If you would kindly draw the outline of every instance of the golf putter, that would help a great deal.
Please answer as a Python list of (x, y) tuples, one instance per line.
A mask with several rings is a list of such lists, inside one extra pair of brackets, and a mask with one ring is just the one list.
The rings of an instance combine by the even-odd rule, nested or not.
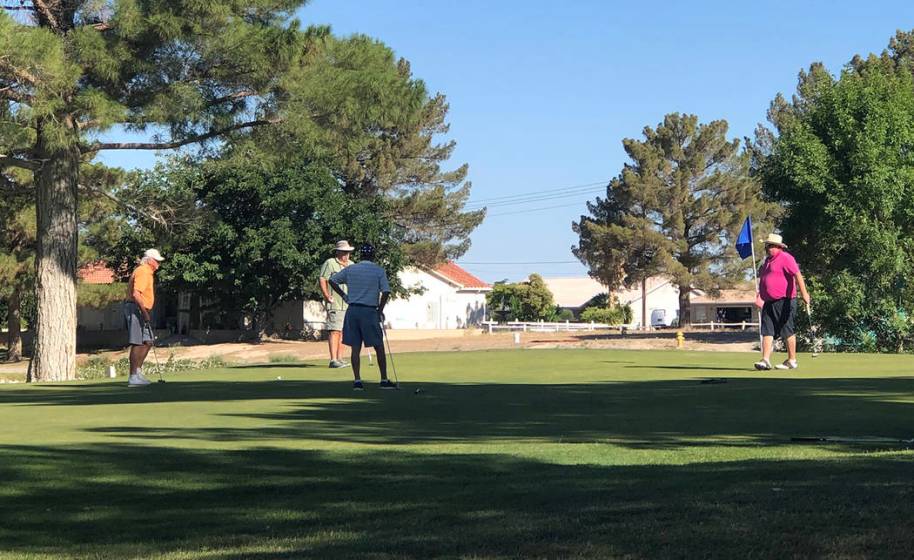
[(151, 323), (147, 322), (146, 325), (149, 329), (153, 339), (152, 350), (154, 356), (154, 360), (156, 364), (156, 369), (159, 378), (157, 383), (166, 383), (162, 375), (161, 368), (160, 364), (157, 357), (156, 348), (157, 339), (155, 335), (154, 331), (151, 326)]
[(399, 390), (399, 383), (395, 365), (390, 345), (390, 342), (383, 321), (378, 321), (382, 327), (383, 337), (386, 342), (387, 346), (387, 357), (390, 363), (393, 374), (395, 379), (394, 380), (397, 390)]
[(813, 322), (813, 314), (812, 307), (811, 303), (807, 306), (807, 310), (810, 322), (810, 330), (812, 337), (812, 352), (811, 357), (816, 359), (819, 355), (819, 342), (817, 334), (817, 328)]

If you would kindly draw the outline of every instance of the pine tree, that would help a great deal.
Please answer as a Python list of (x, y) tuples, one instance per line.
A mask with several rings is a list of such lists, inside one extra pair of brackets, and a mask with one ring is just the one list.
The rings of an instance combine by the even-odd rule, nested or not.
[(308, 53), (308, 65), (300, 67), (288, 81), (290, 104), (287, 118), (278, 126), (255, 131), (250, 138), (231, 147), (232, 153), (243, 158), (257, 157), (278, 167), (306, 161), (318, 162), (334, 170), (347, 192), (355, 196), (383, 195), (387, 202), (387, 218), (399, 225), (399, 235), (412, 262), (429, 265), (459, 257), (469, 248), (469, 234), (484, 220), (485, 210), (468, 211), (464, 209), (470, 194), (471, 185), (467, 180), (468, 167), (465, 163), (451, 170), (441, 168), (451, 157), (457, 144), (453, 140), (439, 141), (450, 129), (446, 121), (449, 107), (443, 94), (430, 95), (424, 83), (414, 77), (408, 61), (396, 58), (392, 50), (381, 42), (362, 36), (344, 38), (326, 37)]
[(735, 253), (732, 242), (747, 214), (760, 223), (769, 220), (777, 208), (760, 200), (760, 186), (749, 174), (749, 154), (739, 151), (739, 141), (726, 139), (728, 125), (723, 119), (700, 125), (697, 116), (674, 113), (666, 116), (656, 128), (645, 127), (643, 140), (627, 139), (622, 143), (631, 161), (608, 186), (606, 196), (588, 204), (589, 214), (572, 225), (580, 240), (572, 252), (589, 268), (592, 276), (611, 288), (633, 284), (656, 274), (669, 276), (679, 288), (680, 325), (690, 325), (690, 293), (695, 288), (713, 292), (744, 277), (746, 269)]
[[(33, 380), (44, 381), (75, 378), (76, 282), (80, 165), (102, 150), (176, 148), (244, 132), (280, 120), (286, 96), (282, 81), (288, 69), (302, 63), (308, 44), (327, 32), (318, 28), (302, 33), (290, 15), (302, 2), (295, 0), (228, 0), (152, 2), (133, 0), (32, 0), (30, 21), (15, 20), (0, 9), (0, 170), (18, 168), (33, 172), (37, 213), (37, 331), (32, 368)], [(98, 136), (118, 126), (151, 135), (149, 142), (104, 142)]]

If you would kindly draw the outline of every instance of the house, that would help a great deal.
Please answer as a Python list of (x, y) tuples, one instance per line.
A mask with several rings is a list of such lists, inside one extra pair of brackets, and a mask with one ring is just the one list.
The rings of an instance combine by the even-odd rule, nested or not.
[[(77, 307), (77, 329), (84, 331), (124, 330), (124, 321), (120, 304), (112, 304), (102, 309), (81, 305)], [(109, 285), (114, 284), (116, 280), (114, 272), (103, 262), (94, 262), (81, 267), (77, 272), (77, 277), (82, 284), (99, 285)], [(123, 289), (126, 293), (126, 283)]]
[[(385, 310), (386, 327), (393, 329), (464, 329), (481, 323), (487, 317), (486, 294), (492, 290), (491, 285), (479, 279), (453, 262), (447, 262), (434, 268), (407, 268), (399, 273), (400, 284), (412, 292), (409, 297), (390, 300)], [(322, 301), (295, 301), (283, 304), (273, 313), (273, 322), (276, 330), (315, 336), (325, 330), (326, 315)]]
[[(599, 294), (610, 292), (605, 286), (587, 275), (581, 277), (543, 278), (552, 295), (557, 306), (568, 309), (579, 315), (586, 303)], [(678, 317), (678, 288), (667, 279), (659, 276), (648, 279), (647, 286), (648, 317), (666, 317), (665, 326), (669, 326), (670, 322)], [(632, 326), (639, 329), (643, 323), (642, 316), (642, 291), (640, 284), (630, 289), (624, 288), (611, 292), (621, 305), (630, 305), (633, 314)]]
[(759, 319), (759, 311), (755, 304), (756, 290), (751, 284), (733, 289), (721, 290), (719, 296), (713, 297), (698, 291), (692, 296), (691, 303), (692, 322), (700, 324), (713, 322), (732, 323), (750, 322), (757, 323)]

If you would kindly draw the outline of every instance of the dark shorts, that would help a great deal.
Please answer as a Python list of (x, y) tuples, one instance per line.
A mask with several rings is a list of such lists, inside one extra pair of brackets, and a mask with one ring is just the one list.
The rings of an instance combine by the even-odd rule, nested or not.
[(786, 298), (769, 302), (765, 302), (761, 314), (761, 332), (763, 336), (770, 336), (784, 340), (795, 335), (795, 320), (797, 312), (797, 299), (793, 298)]
[(151, 325), (145, 321), (138, 305), (132, 302), (124, 302), (122, 310), (128, 335), (128, 344), (133, 345), (140, 345), (151, 344), (154, 340)]
[(363, 346), (376, 347), (383, 345), (383, 337), (377, 308), (350, 304), (346, 312), (342, 333), (342, 340), (343, 344), (356, 348)]

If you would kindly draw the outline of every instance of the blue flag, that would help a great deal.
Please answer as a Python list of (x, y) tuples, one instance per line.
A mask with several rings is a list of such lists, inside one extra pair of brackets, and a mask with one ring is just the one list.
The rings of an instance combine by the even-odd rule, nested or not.
[(751, 218), (747, 217), (736, 241), (736, 249), (740, 256), (740, 257), (744, 259), (752, 255), (753, 249), (753, 240), (751, 224)]

